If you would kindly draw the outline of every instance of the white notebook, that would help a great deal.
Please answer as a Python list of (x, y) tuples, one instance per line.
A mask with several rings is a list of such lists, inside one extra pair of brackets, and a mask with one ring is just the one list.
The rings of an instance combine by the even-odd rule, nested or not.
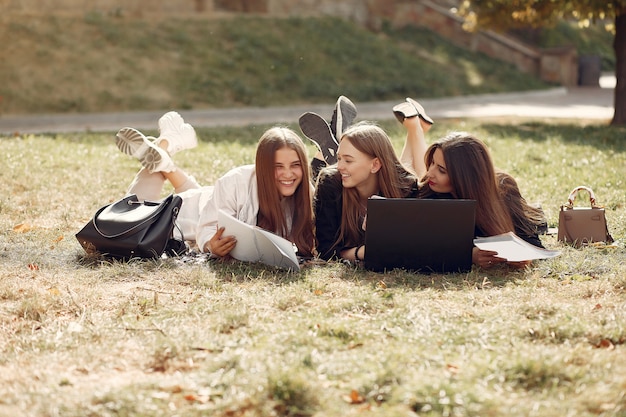
[(299, 271), (300, 267), (296, 254), (296, 248), (291, 242), (275, 234), (255, 226), (249, 225), (235, 218), (222, 210), (218, 211), (218, 226), (225, 228), (224, 235), (232, 235), (236, 237), (237, 241), (235, 248), (231, 251), (230, 255), (237, 260), (248, 262), (258, 262), (269, 265), (291, 270)]

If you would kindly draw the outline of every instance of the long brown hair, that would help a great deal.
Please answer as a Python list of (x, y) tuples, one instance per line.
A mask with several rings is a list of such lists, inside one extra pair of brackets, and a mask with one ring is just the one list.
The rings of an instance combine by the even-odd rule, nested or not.
[[(457, 199), (469, 199), (477, 201), (476, 220), (476, 226), (480, 232), (488, 236), (514, 231), (513, 223), (507, 207), (503, 201), (500, 194), (494, 166), (488, 149), (484, 143), (467, 132), (452, 132), (439, 141), (430, 145), (426, 152), (425, 158), (426, 166), (430, 167), (433, 162), (433, 155), (438, 148), (442, 151), (447, 171), (453, 190), (450, 197)], [(424, 180), (421, 197), (426, 198), (435, 194)]]
[(545, 215), (541, 209), (530, 205), (521, 194), (516, 180), (510, 175), (500, 170), (496, 170), (496, 177), (498, 181), (500, 194), (508, 209), (513, 222), (517, 229), (516, 233), (524, 235), (532, 235), (538, 233), (538, 228), (542, 226), (547, 227)]
[[(262, 228), (276, 233), (296, 244), (299, 253), (303, 256), (313, 256), (314, 241), (310, 170), (305, 146), (302, 140), (293, 130), (282, 127), (274, 127), (267, 130), (260, 139), (257, 146), (255, 166), (258, 189), (259, 207), (257, 218), (257, 225)], [(291, 231), (281, 202), (282, 197), (276, 185), (275, 174), (275, 153), (282, 148), (289, 148), (296, 152), (301, 163), (303, 172), (302, 181), (292, 196), (284, 198), (291, 199), (293, 209)]]
[[(389, 198), (401, 198), (407, 196), (416, 184), (417, 180), (413, 174), (406, 170), (397, 157), (390, 139), (383, 129), (369, 122), (361, 122), (352, 126), (345, 131), (341, 139), (349, 141), (356, 149), (372, 158), (378, 158), (381, 166), (377, 173), (379, 191), (381, 196)], [(344, 246), (355, 246), (362, 242), (363, 238), (362, 222), (365, 209), (361, 207), (361, 200), (356, 187), (350, 188), (343, 188), (342, 217), (340, 231), (337, 243), (344, 242)]]

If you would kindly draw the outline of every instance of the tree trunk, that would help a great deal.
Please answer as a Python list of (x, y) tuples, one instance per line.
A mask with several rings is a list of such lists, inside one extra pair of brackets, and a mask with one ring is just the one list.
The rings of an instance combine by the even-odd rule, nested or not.
[(626, 9), (622, 9), (615, 18), (615, 29), (614, 48), (616, 60), (616, 85), (614, 93), (614, 105), (615, 109), (613, 119), (610, 125), (626, 125)]

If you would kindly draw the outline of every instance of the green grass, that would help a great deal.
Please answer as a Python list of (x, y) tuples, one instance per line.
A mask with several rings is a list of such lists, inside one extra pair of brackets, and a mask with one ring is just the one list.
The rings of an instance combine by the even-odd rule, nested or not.
[(393, 99), (404, 96), (441, 97), (465, 94), (546, 88), (545, 84), (530, 75), (519, 73), (513, 66), (479, 54), (468, 52), (425, 30), (411, 29), (374, 33), (354, 24), (336, 18), (304, 18), (272, 19), (253, 17), (237, 17), (221, 20), (191, 19), (143, 20), (117, 15), (90, 13), (82, 18), (57, 16), (31, 17), (0, 21), (0, 42), (9, 46), (1, 51), (0, 84), (0, 113), (48, 113), (140, 110), (174, 108), (184, 109), (216, 107), (284, 105), (299, 103), (333, 102), (341, 93), (360, 102)]
[[(15, 16), (0, 18), (0, 43), (7, 46), (0, 50), (0, 80), (0, 114), (89, 112), (275, 105), (333, 102), (341, 93), (359, 102), (393, 99), (404, 96), (439, 97), (547, 88), (546, 84), (527, 74), (521, 74), (512, 65), (458, 47), (428, 30), (412, 27), (393, 29), (387, 25), (379, 32), (371, 32), (360, 26), (337, 18), (299, 18), (277, 19), (238, 16), (224, 19), (139, 19), (119, 13), (90, 12), (82, 16)], [(516, 33), (528, 43), (546, 48), (574, 45), (580, 55), (593, 54), (602, 56), (604, 72), (616, 68), (611, 36), (599, 24), (584, 30), (562, 22), (557, 28)]]
[[(623, 359), (626, 337), (626, 276), (624, 238), (626, 231), (624, 168), (626, 161), (625, 129), (598, 125), (526, 123), (501, 124), (461, 121), (439, 121), (428, 136), (435, 139), (451, 129), (469, 130), (490, 144), (496, 164), (515, 175), (527, 200), (542, 203), (552, 227), (557, 225), (558, 209), (572, 188), (583, 183), (592, 187), (607, 210), (609, 229), (618, 242), (612, 249), (562, 247), (552, 235), (543, 238), (546, 247), (562, 249), (561, 257), (536, 262), (527, 270), (473, 270), (467, 274), (425, 275), (396, 271), (380, 275), (337, 263), (304, 268), (300, 273), (285, 273), (259, 265), (190, 259), (119, 263), (86, 258), (73, 235), (101, 205), (121, 197), (139, 164), (116, 149), (111, 134), (33, 135), (1, 138), (4, 166), (0, 174), (3, 190), (0, 208), (0, 416), (154, 416), (171, 415), (202, 416), (341, 416), (357, 414), (384, 416), (428, 415), (433, 416), (624, 416), (626, 412), (626, 363)], [(254, 143), (266, 125), (239, 129), (199, 129), (199, 149), (176, 154), (177, 162), (207, 185), (232, 166), (253, 161)], [(398, 123), (382, 122), (399, 150), (403, 139)]]

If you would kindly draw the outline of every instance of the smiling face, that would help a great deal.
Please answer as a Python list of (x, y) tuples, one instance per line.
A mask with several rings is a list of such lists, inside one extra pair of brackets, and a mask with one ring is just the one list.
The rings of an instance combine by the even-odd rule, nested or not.
[(427, 179), (431, 190), (437, 193), (452, 193), (453, 190), (445, 163), (443, 151), (440, 149), (436, 149), (433, 154), (433, 158), (427, 172)]
[(345, 138), (340, 141), (337, 153), (337, 168), (341, 175), (342, 181), (342, 185), (347, 188), (357, 187), (364, 190), (371, 189), (376, 190), (378, 186), (378, 179), (376, 174), (380, 168), (380, 164), (378, 158), (373, 157), (362, 152), (352, 145), (349, 139)]
[(275, 177), (277, 189), (282, 197), (287, 197), (291, 196), (295, 193), (302, 181), (303, 175), (303, 170), (302, 163), (296, 151), (288, 147), (284, 147), (275, 151)]

